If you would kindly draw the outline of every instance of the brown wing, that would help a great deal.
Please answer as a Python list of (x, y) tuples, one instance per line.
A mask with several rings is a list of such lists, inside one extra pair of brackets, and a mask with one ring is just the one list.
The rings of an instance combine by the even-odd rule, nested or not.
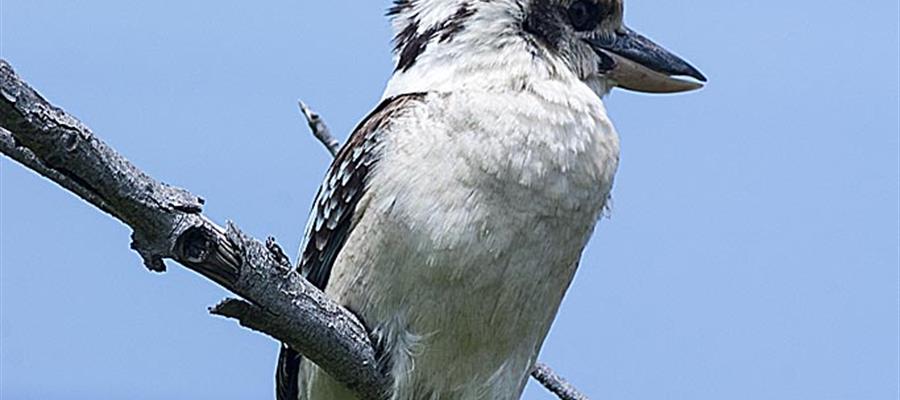
[[(393, 97), (385, 100), (356, 128), (348, 141), (337, 154), (317, 194), (301, 245), (301, 254), (298, 267), (307, 280), (323, 291), (329, 280), (333, 263), (352, 230), (357, 204), (366, 191), (369, 173), (381, 157), (383, 134), (390, 124), (392, 117), (423, 97), (422, 92)], [(283, 344), (280, 354), (276, 374), (276, 394), (278, 400), (298, 400), (300, 390), (298, 377), (302, 355)]]
[(318, 288), (324, 290), (329, 279), (333, 262), (351, 231), (354, 213), (359, 200), (365, 194), (369, 173), (380, 158), (383, 132), (390, 123), (391, 118), (425, 95), (416, 93), (402, 95), (384, 100), (355, 130), (348, 141), (337, 154), (319, 190), (306, 228), (306, 232), (302, 243), (299, 267), (304, 276)]

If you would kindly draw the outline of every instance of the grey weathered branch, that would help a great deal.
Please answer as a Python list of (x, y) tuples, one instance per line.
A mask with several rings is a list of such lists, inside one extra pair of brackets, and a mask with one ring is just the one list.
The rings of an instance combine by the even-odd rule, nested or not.
[[(202, 216), (203, 200), (185, 190), (170, 186), (151, 178), (98, 138), (81, 122), (48, 102), (18, 77), (6, 61), (0, 60), (0, 152), (53, 181), (133, 228), (132, 247), (141, 255), (148, 269), (160, 272), (165, 270), (164, 258), (176, 261), (247, 300), (231, 300), (213, 309), (214, 313), (239, 318), (243, 324), (291, 345), (360, 395), (364, 399), (381, 399), (389, 386), (387, 379), (376, 367), (376, 355), (364, 326), (353, 314), (331, 301), (321, 292), (296, 273), (281, 255), (276, 255), (263, 244), (243, 234), (233, 225), (222, 228)], [(262, 319), (242, 318), (252, 312), (254, 316), (265, 315)]]
[[(382, 400), (391, 382), (377, 368), (375, 351), (364, 326), (353, 314), (333, 302), (294, 271), (287, 259), (274, 243), (264, 244), (245, 235), (232, 223), (222, 228), (202, 215), (204, 200), (183, 189), (172, 187), (151, 178), (98, 138), (80, 121), (48, 102), (17, 76), (7, 61), (0, 60), (0, 152), (58, 184), (132, 228), (132, 248), (139, 253), (150, 270), (160, 272), (165, 270), (164, 259), (174, 260), (247, 300), (229, 299), (210, 309), (213, 314), (237, 319), (243, 326), (259, 331), (293, 347), (357, 393), (365, 400)], [(532, 375), (564, 400), (586, 399), (554, 374), (539, 364)], [(319, 116), (301, 104), (301, 108), (316, 136), (334, 155), (339, 146)]]

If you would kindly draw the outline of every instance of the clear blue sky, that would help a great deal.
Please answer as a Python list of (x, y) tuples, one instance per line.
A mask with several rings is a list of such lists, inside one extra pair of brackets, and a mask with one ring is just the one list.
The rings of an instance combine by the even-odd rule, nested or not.
[[(898, 395), (898, 212), (900, 127), (898, 123), (898, 1), (697, 1), (633, 1), (627, 5), (627, 22), (697, 64), (712, 79), (708, 89), (688, 95), (655, 97), (616, 91), (606, 102), (623, 139), (623, 154), (611, 218), (601, 223), (541, 356), (595, 399), (896, 399)], [(309, 206), (330, 157), (307, 133), (294, 104), (300, 97), (315, 106), (342, 137), (375, 105), (391, 69), (388, 26), (382, 15), (389, 1), (135, 1), (1, 0), (0, 54), (48, 98), (83, 119), (95, 132), (153, 175), (207, 197), (209, 215), (219, 221), (231, 219), (257, 237), (273, 234), (294, 255)], [(176, 265), (162, 277), (147, 273), (129, 247), (129, 230), (19, 166), (2, 157), (0, 165), (0, 392), (2, 399), (271, 399), (276, 343), (205, 313), (225, 292)], [(542, 390), (530, 385), (525, 399), (550, 399)]]

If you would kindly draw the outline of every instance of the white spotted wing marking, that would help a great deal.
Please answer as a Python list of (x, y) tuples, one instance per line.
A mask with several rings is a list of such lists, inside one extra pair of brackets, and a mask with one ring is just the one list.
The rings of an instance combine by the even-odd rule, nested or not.
[[(328, 171), (316, 197), (301, 246), (301, 255), (298, 267), (307, 280), (323, 291), (329, 279), (333, 263), (353, 228), (353, 217), (357, 209), (357, 205), (367, 188), (368, 175), (381, 156), (382, 140), (393, 116), (405, 109), (408, 105), (424, 97), (422, 92), (397, 96), (384, 100), (354, 131), (346, 145), (340, 150)], [(300, 394), (299, 375), (302, 356), (294, 349), (283, 344), (276, 372), (276, 395), (278, 400), (297, 400)]]
[(317, 195), (301, 246), (300, 269), (304, 276), (317, 287), (323, 290), (327, 284), (334, 261), (352, 229), (353, 219), (357, 204), (367, 189), (368, 174), (381, 155), (382, 137), (392, 117), (406, 108), (411, 102), (421, 98), (423, 94), (416, 93), (392, 97), (382, 102), (357, 128), (335, 158)]

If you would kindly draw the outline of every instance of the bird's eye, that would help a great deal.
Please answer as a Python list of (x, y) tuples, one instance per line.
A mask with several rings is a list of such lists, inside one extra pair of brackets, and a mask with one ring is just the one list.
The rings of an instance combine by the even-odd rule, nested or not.
[(577, 0), (568, 7), (568, 15), (571, 25), (578, 31), (586, 31), (593, 30), (599, 24), (601, 11), (600, 6), (593, 1), (587, 0)]

